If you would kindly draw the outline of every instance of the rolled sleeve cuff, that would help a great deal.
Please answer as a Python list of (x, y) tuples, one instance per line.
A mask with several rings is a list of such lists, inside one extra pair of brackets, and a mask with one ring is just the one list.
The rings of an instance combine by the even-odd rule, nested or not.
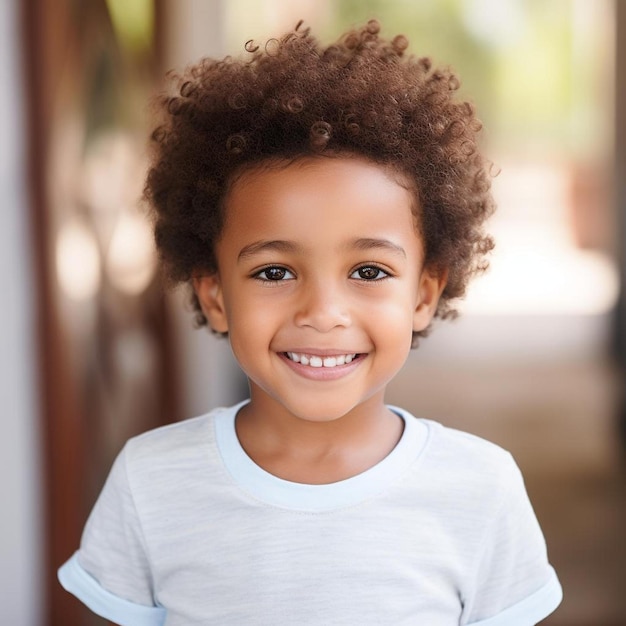
[(121, 626), (163, 626), (166, 618), (166, 611), (163, 607), (139, 605), (121, 598), (104, 589), (92, 576), (83, 569), (78, 560), (78, 551), (58, 570), (58, 580), (64, 588), (75, 596), (96, 614)]
[(550, 577), (546, 584), (530, 596), (490, 618), (470, 623), (468, 626), (533, 626), (552, 613), (559, 605), (563, 597), (562, 588), (552, 567)]

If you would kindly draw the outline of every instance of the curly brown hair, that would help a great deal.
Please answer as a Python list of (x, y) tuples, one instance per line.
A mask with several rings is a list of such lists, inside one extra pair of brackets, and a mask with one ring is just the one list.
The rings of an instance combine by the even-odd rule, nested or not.
[[(454, 99), (460, 81), (450, 69), (433, 68), (430, 59), (405, 54), (409, 42), (402, 34), (389, 41), (379, 36), (380, 26), (374, 19), (361, 28), (348, 31), (335, 43), (323, 48), (301, 23), (281, 39), (270, 39), (263, 47), (247, 42), (248, 59), (204, 59), (178, 76), (177, 94), (159, 99), (166, 121), (153, 132), (154, 161), (147, 177), (145, 195), (152, 207), (156, 241), (165, 274), (173, 283), (190, 282), (194, 274), (216, 272), (214, 247), (223, 226), (225, 198), (231, 183), (241, 171), (277, 159), (291, 160), (310, 155), (358, 155), (398, 171), (411, 181), (417, 222), (424, 241), (426, 266), (447, 273), (447, 282), (434, 317), (449, 318), (457, 315), (450, 302), (464, 295), (469, 278), (487, 267), (486, 255), (493, 247), (493, 240), (483, 232), (483, 223), (495, 207), (490, 191), (490, 165), (478, 151), (477, 136), (481, 128), (472, 104)], [(192, 299), (198, 325), (208, 324), (192, 289)]]

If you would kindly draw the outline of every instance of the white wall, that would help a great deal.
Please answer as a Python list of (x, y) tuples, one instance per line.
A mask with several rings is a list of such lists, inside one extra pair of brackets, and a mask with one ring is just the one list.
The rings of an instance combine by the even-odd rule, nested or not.
[(28, 207), (25, 192), (25, 145), (23, 129), (23, 93), (20, 77), (18, 0), (3, 0), (0, 5), (0, 134), (0, 401), (3, 411), (0, 422), (0, 624), (16, 626), (37, 626), (42, 620), (41, 509), (40, 505), (38, 420), (36, 388), (33, 283), (28, 221)]

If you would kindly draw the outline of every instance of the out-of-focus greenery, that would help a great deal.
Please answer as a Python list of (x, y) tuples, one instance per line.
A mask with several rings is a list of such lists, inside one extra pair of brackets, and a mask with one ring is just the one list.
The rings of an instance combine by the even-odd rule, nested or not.
[(336, 23), (341, 24), (339, 31), (344, 30), (346, 25), (358, 25), (371, 18), (376, 18), (381, 22), (384, 35), (391, 37), (399, 33), (406, 35), (410, 42), (409, 51), (418, 56), (429, 56), (436, 65), (452, 66), (462, 79), (462, 92), (465, 97), (472, 93), (472, 99), (478, 104), (483, 116), (492, 117), (494, 94), (493, 77), (495, 73), (496, 60), (489, 45), (470, 33), (463, 22), (462, 0), (398, 0), (390, 2), (386, 0), (338, 0), (334, 3), (336, 7)]
[(102, 2), (82, 2), (76, 4), (73, 27), (81, 47), (80, 64), (67, 70), (83, 92), (86, 137), (89, 142), (97, 138), (105, 130), (120, 127), (130, 129), (140, 127), (146, 121), (145, 109), (154, 69), (154, 31), (155, 13), (154, 0), (106, 0)]
[[(595, 150), (594, 143), (604, 130), (600, 113), (606, 100), (598, 90), (598, 80), (610, 78), (610, 72), (604, 73), (602, 44), (610, 45), (610, 33), (597, 32), (605, 25), (592, 21), (597, 15), (584, 2), (568, 0), (335, 0), (336, 20), (343, 25), (358, 23), (370, 17), (378, 17), (389, 35), (401, 32), (411, 40), (411, 51), (419, 55), (427, 54), (437, 63), (452, 66), (461, 76), (463, 95), (476, 103), (489, 135), (509, 144), (509, 148), (541, 147), (550, 152), (587, 153)], [(608, 0), (598, 0), (606, 7)]]
[(106, 0), (114, 31), (121, 46), (136, 52), (143, 52), (150, 49), (153, 40), (154, 22), (154, 0)]

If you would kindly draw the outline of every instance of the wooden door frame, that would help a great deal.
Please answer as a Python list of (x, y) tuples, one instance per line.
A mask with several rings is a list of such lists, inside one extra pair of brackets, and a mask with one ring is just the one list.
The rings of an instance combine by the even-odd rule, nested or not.
[[(80, 626), (94, 623), (92, 614), (61, 588), (56, 576), (57, 568), (77, 549), (89, 504), (84, 502), (83, 478), (89, 465), (86, 420), (81, 411), (80, 390), (72, 376), (66, 340), (54, 291), (54, 252), (51, 240), (51, 208), (46, 186), (47, 166), (53, 121), (52, 105), (57, 71), (67, 51), (64, 31), (68, 26), (61, 3), (50, 0), (25, 0), (19, 3), (25, 100), (26, 156), (35, 293), (40, 419), (40, 454), (42, 459), (43, 525), (43, 613), (45, 626)], [(164, 357), (163, 393), (165, 399), (161, 422), (179, 417), (174, 353), (164, 298), (159, 315), (159, 338)], [(156, 57), (159, 64), (161, 43), (159, 16), (161, 1), (156, 0)]]

